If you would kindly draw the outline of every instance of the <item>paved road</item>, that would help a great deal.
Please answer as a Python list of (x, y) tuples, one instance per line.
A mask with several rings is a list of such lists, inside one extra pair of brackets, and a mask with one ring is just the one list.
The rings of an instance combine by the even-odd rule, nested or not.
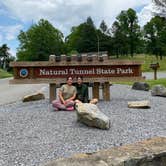
[(46, 93), (46, 92), (48, 89), (48, 85), (46, 84), (17, 84), (19, 85), (13, 84), (9, 84), (9, 80), (13, 78), (7, 78), (5, 79), (0, 79), (0, 105), (10, 103), (12, 103), (18, 100), (21, 100), (23, 96), (33, 93), (37, 91), (39, 91), (44, 92), (44, 95), (45, 93), (46, 97), (48, 97), (48, 93)]
[[(146, 79), (154, 79), (154, 73), (152, 72), (144, 72), (142, 75), (146, 77)], [(157, 78), (166, 78), (166, 71), (162, 71), (164, 72), (157, 72)]]
[[(37, 91), (40, 91), (44, 93), (47, 99), (48, 97), (48, 84), (19, 84), (17, 85), (9, 84), (9, 80), (13, 78), (8, 78), (6, 79), (0, 79), (0, 105), (14, 102), (18, 100), (21, 100), (23, 96), (33, 93)], [(142, 74), (144, 75), (142, 76), (146, 76), (146, 79), (152, 79), (154, 78), (154, 74), (151, 72), (146, 72)], [(166, 78), (166, 72), (158, 72), (157, 74), (157, 78)]]

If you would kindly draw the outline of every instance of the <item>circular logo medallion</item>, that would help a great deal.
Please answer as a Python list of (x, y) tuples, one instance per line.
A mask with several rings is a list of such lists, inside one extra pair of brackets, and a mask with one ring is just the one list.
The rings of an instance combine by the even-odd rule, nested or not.
[(28, 76), (28, 70), (26, 69), (21, 69), (20, 72), (20, 77), (23, 77), (24, 78)]

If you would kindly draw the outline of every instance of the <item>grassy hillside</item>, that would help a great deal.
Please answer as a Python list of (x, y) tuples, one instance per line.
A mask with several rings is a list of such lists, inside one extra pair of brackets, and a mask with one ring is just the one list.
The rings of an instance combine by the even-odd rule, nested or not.
[(160, 66), (161, 67), (157, 70), (159, 71), (166, 71), (166, 56), (162, 58), (164, 59), (162, 60), (158, 59), (158, 61), (154, 55), (148, 55), (142, 54), (140, 55), (135, 55), (132, 59), (130, 56), (126, 56), (119, 59), (126, 59), (135, 60), (139, 60), (144, 62), (142, 66), (142, 70), (144, 73), (145, 71), (148, 72), (154, 71), (149, 67), (151, 63), (155, 63), (158, 62)]
[(12, 74), (9, 73), (1, 69), (0, 70), (0, 79), (3, 78), (12, 77)]

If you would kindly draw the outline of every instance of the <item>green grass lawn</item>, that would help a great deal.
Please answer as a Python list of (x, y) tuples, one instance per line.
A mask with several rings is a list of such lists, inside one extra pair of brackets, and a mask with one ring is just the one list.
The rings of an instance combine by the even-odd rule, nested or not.
[(152, 80), (148, 80), (144, 81), (147, 82), (150, 86), (151, 87), (158, 84), (163, 85), (166, 87), (166, 78), (161, 78), (163, 79)]
[(12, 74), (5, 71), (1, 69), (0, 70), (0, 79), (3, 78), (12, 77)]

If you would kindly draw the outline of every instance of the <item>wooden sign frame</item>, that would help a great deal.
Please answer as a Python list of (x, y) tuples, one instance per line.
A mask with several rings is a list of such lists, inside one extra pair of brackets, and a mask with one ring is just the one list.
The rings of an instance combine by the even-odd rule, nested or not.
[(102, 56), (102, 62), (98, 55), (92, 55), (91, 61), (88, 60), (86, 55), (82, 56), (81, 60), (76, 60), (76, 56), (72, 56), (70, 61), (65, 60), (65, 56), (62, 56), (60, 61), (56, 61), (56, 57), (51, 55), (49, 61), (25, 62), (11, 62), (9, 66), (13, 67), (14, 74), (14, 78), (9, 82), (12, 84), (32, 84), (49, 83), (50, 87), (50, 102), (55, 98), (55, 95), (52, 91), (56, 88), (56, 84), (65, 83), (68, 76), (72, 76), (74, 78), (74, 82), (76, 81), (75, 78), (78, 76), (83, 76), (85, 82), (93, 82), (95, 86), (93, 92), (93, 97), (99, 97), (95, 89), (99, 89), (99, 83), (104, 83), (104, 100), (110, 100), (110, 94), (108, 94), (109, 90), (109, 82), (112, 81), (133, 81), (131, 80), (138, 81), (143, 80), (141, 68), (142, 62), (138, 61), (120, 60), (115, 60), (109, 59), (107, 55)]

